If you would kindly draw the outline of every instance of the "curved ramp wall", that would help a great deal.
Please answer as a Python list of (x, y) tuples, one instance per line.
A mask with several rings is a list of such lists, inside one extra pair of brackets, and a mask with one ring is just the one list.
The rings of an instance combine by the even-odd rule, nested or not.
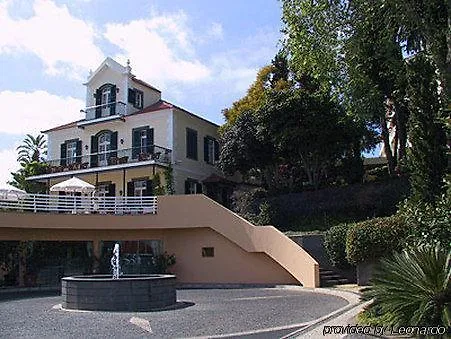
[[(103, 240), (123, 240), (162, 239), (167, 252), (176, 254), (177, 264), (172, 268), (179, 282), (193, 283), (198, 282), (233, 283), (301, 283), (306, 287), (319, 287), (319, 267), (317, 262), (299, 246), (275, 228), (271, 226), (254, 226), (239, 216), (203, 195), (158, 196), (158, 211), (156, 215), (100, 215), (96, 214), (84, 215), (7, 212), (0, 212), (0, 240), (84, 240), (96, 242)], [(201, 247), (209, 247), (213, 243), (216, 252), (214, 258), (202, 258)]]

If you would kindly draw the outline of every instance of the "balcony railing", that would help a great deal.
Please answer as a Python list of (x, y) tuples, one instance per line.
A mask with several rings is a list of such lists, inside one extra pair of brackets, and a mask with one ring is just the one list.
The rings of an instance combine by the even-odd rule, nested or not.
[(56, 173), (76, 170), (101, 167), (126, 164), (133, 163), (137, 163), (145, 161), (153, 161), (160, 164), (169, 164), (171, 161), (172, 151), (169, 149), (155, 145), (149, 145), (151, 146), (112, 150), (102, 153), (94, 153), (87, 155), (68, 158), (55, 159), (45, 161), (49, 165), (47, 173)]
[(37, 212), (54, 213), (89, 214), (157, 214), (157, 200), (155, 196), (139, 197), (110, 197), (88, 196), (65, 196), (37, 194), (28, 194), (26, 196), (12, 200), (0, 200), (0, 210), (13, 210)]
[(127, 106), (124, 102), (119, 101), (98, 105), (87, 107), (83, 110), (86, 114), (86, 119), (89, 120), (106, 117), (113, 116), (118, 116), (116, 115), (122, 116), (126, 115), (127, 111)]

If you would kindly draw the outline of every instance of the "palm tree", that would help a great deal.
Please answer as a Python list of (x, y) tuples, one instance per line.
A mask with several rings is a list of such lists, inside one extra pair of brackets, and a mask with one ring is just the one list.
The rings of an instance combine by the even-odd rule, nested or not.
[(383, 325), (406, 326), (450, 326), (451, 322), (451, 253), (448, 248), (442, 248), (438, 245), (435, 247), (425, 245), (394, 254), (392, 259), (383, 259), (379, 268), (374, 274), (373, 285), (364, 292), (364, 298), (374, 298), (373, 306), (380, 310), (383, 316), (389, 323)]
[(24, 138), (23, 144), (17, 147), (18, 155), (17, 161), (21, 163), (22, 166), (26, 164), (33, 162), (40, 162), (44, 160), (43, 155), (47, 155), (47, 147), (45, 139), (45, 136), (41, 134), (35, 137), (27, 133), (25, 140)]

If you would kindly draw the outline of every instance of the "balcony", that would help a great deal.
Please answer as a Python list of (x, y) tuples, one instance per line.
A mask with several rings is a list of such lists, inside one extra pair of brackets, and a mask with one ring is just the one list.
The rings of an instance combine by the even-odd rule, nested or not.
[(100, 122), (115, 120), (119, 119), (123, 119), (127, 112), (127, 105), (123, 102), (120, 101), (88, 107), (80, 111), (86, 113), (86, 120), (78, 122), (77, 126), (81, 128), (88, 125)]
[(94, 153), (82, 156), (76, 156), (72, 158), (64, 158), (49, 160), (45, 161), (48, 165), (47, 174), (73, 171), (84, 170), (94, 168), (111, 168), (115, 166), (118, 168), (127, 167), (131, 167), (148, 164), (153, 164), (168, 165), (171, 163), (172, 151), (163, 147), (153, 145), (145, 148), (145, 152), (141, 147), (130, 148), (126, 149), (111, 150), (104, 153)]
[(157, 214), (157, 200), (155, 196), (132, 197), (103, 197), (91, 195), (87, 196), (65, 196), (37, 194), (27, 194), (26, 196), (12, 200), (0, 200), (0, 210), (7, 211), (19, 211), (53, 213), (88, 214), (118, 214), (122, 215), (133, 214)]

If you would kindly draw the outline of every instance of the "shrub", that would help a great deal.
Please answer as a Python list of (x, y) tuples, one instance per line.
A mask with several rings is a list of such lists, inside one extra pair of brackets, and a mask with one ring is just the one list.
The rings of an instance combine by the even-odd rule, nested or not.
[[(244, 218), (255, 224), (261, 224), (260, 221), (264, 221), (269, 223), (268, 220), (261, 220), (263, 219), (267, 219), (264, 213), (268, 213), (268, 206), (265, 206), (267, 195), (267, 191), (263, 189), (259, 188), (255, 188), (250, 190), (245, 190), (235, 191), (232, 197), (232, 210)], [(259, 215), (263, 212), (263, 215)]]
[(324, 240), (324, 245), (326, 250), (333, 265), (337, 267), (345, 267), (349, 265), (348, 261), (346, 259), (346, 240), (347, 234), (350, 224), (344, 223), (332, 227), (325, 233)]
[(176, 259), (174, 254), (170, 255), (166, 252), (164, 252), (164, 253), (155, 257), (154, 258), (154, 263), (157, 274), (158, 273), (162, 274), (167, 273), (168, 268), (176, 263)]
[(408, 233), (406, 226), (398, 216), (392, 216), (383, 218), (376, 218), (353, 224), (349, 229), (347, 233), (346, 246), (346, 259), (352, 264), (357, 264), (366, 261), (373, 261), (384, 256), (388, 255), (394, 251), (398, 251), (402, 249), (406, 242), (406, 238)]
[(442, 244), (444, 246), (449, 246), (451, 243), (451, 216), (449, 212), (451, 204), (451, 195), (447, 194), (442, 196), (434, 205), (426, 203), (415, 203), (411, 201), (407, 201), (402, 204), (398, 213), (400, 217), (409, 228), (410, 232), (408, 240), (410, 244), (415, 245), (419, 243), (422, 244), (429, 244), (434, 245), (438, 243)]
[[(393, 258), (381, 260), (380, 267), (374, 272), (373, 285), (363, 292), (365, 299), (374, 298), (374, 302), (367, 313), (377, 315), (380, 321), (379, 325), (408, 326), (451, 326), (451, 285), (450, 281), (451, 271), (451, 255), (445, 247), (424, 245), (394, 254)], [(371, 310), (377, 310), (376, 314)]]

